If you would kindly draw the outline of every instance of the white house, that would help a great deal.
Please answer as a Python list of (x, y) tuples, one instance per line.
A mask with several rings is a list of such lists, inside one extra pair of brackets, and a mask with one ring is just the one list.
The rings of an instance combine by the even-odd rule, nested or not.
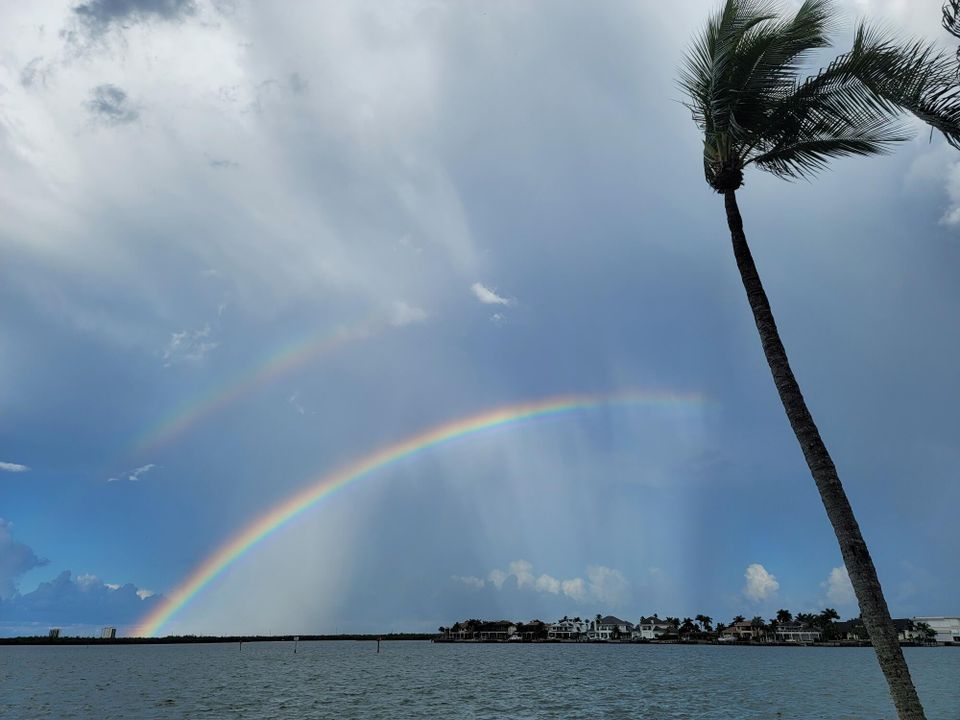
[(777, 624), (775, 635), (777, 641), (784, 642), (789, 642), (806, 643), (819, 641), (821, 637), (821, 632), (817, 629), (796, 621)]
[(631, 638), (634, 625), (628, 621), (623, 620), (614, 616), (606, 616), (591, 622), (591, 627), (587, 634), (589, 639), (595, 641), (606, 641), (614, 639), (626, 638), (627, 639)]
[(960, 617), (932, 616), (926, 617), (916, 617), (912, 618), (914, 623), (924, 622), (937, 633), (935, 640), (940, 643), (960, 644)]
[(665, 635), (672, 634), (676, 634), (677, 629), (675, 625), (670, 624), (664, 619), (654, 616), (650, 617), (641, 617), (637, 625), (633, 626), (632, 639), (653, 640), (659, 639)]
[(571, 619), (566, 616), (557, 622), (550, 625), (548, 631), (548, 639), (561, 640), (579, 640), (586, 636), (590, 626), (588, 621), (577, 618)]

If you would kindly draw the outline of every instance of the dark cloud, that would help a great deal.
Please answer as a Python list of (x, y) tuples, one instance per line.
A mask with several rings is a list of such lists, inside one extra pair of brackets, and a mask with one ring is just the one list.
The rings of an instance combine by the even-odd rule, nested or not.
[(47, 564), (48, 560), (38, 557), (30, 547), (15, 540), (11, 532), (12, 524), (0, 518), (0, 599), (11, 596), (16, 592), (16, 580), (29, 570)]
[(134, 623), (161, 600), (161, 596), (153, 595), (143, 598), (138, 593), (138, 588), (134, 585), (110, 586), (94, 576), (84, 575), (73, 578), (70, 571), (64, 571), (51, 581), (41, 583), (34, 591), (24, 594), (15, 594), (7, 600), (0, 600), (0, 615), (5, 623), (44, 623), (57, 626), (106, 624), (111, 625), (125, 625)]
[(33, 59), (22, 68), (20, 75), (20, 82), (23, 87), (28, 88), (32, 87), (38, 84), (45, 85), (49, 71), (47, 67), (43, 64), (43, 56), (38, 56)]
[(139, 118), (139, 111), (130, 104), (128, 95), (123, 89), (111, 84), (105, 84), (95, 87), (91, 92), (91, 98), (86, 104), (91, 113), (100, 121), (113, 125), (131, 123)]
[(300, 94), (304, 92), (308, 89), (309, 85), (308, 81), (302, 77), (299, 73), (295, 72), (288, 76), (288, 81), (290, 89), (294, 94)]
[(92, 34), (101, 34), (114, 25), (126, 25), (139, 22), (180, 20), (196, 12), (195, 0), (90, 0), (73, 8), (73, 13)]
[(214, 158), (207, 156), (209, 167), (216, 169), (234, 169), (239, 167), (239, 163), (228, 159)]

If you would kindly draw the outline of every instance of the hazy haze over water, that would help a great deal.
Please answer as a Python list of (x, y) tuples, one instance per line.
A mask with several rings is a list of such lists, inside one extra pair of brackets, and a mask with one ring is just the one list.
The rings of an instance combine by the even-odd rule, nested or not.
[[(207, 645), (0, 647), (0, 716), (11, 718), (308, 718), (582, 718), (707, 719), (778, 718), (849, 720), (895, 718), (894, 710), (871, 648), (764, 648), (628, 645), (435, 645), (424, 642), (389, 642), (377, 656), (375, 642), (301, 642), (296, 656), (291, 642)], [(960, 651), (949, 648), (906, 648), (907, 657), (930, 720), (955, 720), (960, 706)]]

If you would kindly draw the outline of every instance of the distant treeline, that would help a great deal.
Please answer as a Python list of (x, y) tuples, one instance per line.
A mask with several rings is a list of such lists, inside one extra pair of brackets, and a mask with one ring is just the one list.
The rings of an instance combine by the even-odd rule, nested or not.
[(388, 634), (345, 634), (331, 635), (223, 636), (191, 635), (168, 636), (152, 638), (136, 637), (101, 638), (95, 637), (63, 637), (51, 638), (47, 636), (28, 636), (5, 638), (0, 638), (0, 645), (102, 645), (224, 643), (293, 641), (298, 637), (300, 641), (364, 641), (433, 640), (437, 634), (421, 633), (390, 633)]

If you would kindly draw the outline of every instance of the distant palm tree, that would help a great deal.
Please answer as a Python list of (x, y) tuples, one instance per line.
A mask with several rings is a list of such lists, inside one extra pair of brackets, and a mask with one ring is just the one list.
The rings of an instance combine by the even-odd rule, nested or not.
[(807, 177), (826, 167), (830, 159), (841, 156), (881, 154), (909, 135), (895, 118), (907, 111), (944, 133), (950, 143), (960, 147), (960, 96), (954, 91), (955, 69), (951, 58), (920, 42), (900, 46), (879, 31), (862, 25), (856, 31), (853, 48), (812, 77), (800, 79), (801, 64), (812, 52), (829, 46), (828, 31), (836, 23), (828, 0), (805, 0), (792, 19), (780, 19), (765, 0), (726, 0), (721, 10), (711, 18), (688, 54), (679, 80), (696, 123), (703, 132), (703, 161), (707, 183), (723, 196), (735, 258), (774, 381), (790, 423), (800, 445), (836, 535), (864, 619), (901, 720), (916, 720), (925, 717), (901, 650), (876, 571), (833, 462), (823, 442), (791, 368), (746, 238), (735, 192), (743, 185), (743, 172), (750, 164), (784, 178)]
[(914, 626), (916, 630), (922, 633), (922, 641), (928, 642), (932, 640), (936, 637), (937, 633), (927, 622), (917, 622)]
[(731, 624), (734, 625), (741, 622), (745, 621), (745, 617), (741, 615), (737, 615), (732, 619)]
[(792, 621), (793, 617), (792, 613), (788, 610), (784, 609), (777, 610), (776, 618), (779, 623), (787, 623)]
[(713, 628), (712, 627), (712, 618), (705, 615), (699, 614), (694, 618), (701, 625), (702, 629), (706, 632), (711, 632)]
[(840, 619), (840, 617), (836, 610), (832, 608), (826, 608), (819, 613), (819, 619), (822, 624), (826, 624)]
[(751, 619), (750, 625), (754, 632), (754, 637), (760, 637), (764, 629), (765, 625), (763, 618), (759, 616), (756, 616)]
[(816, 622), (817, 616), (810, 613), (798, 613), (796, 616), (796, 620), (803, 625), (809, 626), (813, 626)]
[(816, 619), (816, 623), (823, 633), (823, 639), (828, 640), (833, 640), (835, 636), (835, 630), (833, 624), (834, 621), (839, 620), (839, 615), (835, 609), (831, 608), (826, 608), (819, 613)]

